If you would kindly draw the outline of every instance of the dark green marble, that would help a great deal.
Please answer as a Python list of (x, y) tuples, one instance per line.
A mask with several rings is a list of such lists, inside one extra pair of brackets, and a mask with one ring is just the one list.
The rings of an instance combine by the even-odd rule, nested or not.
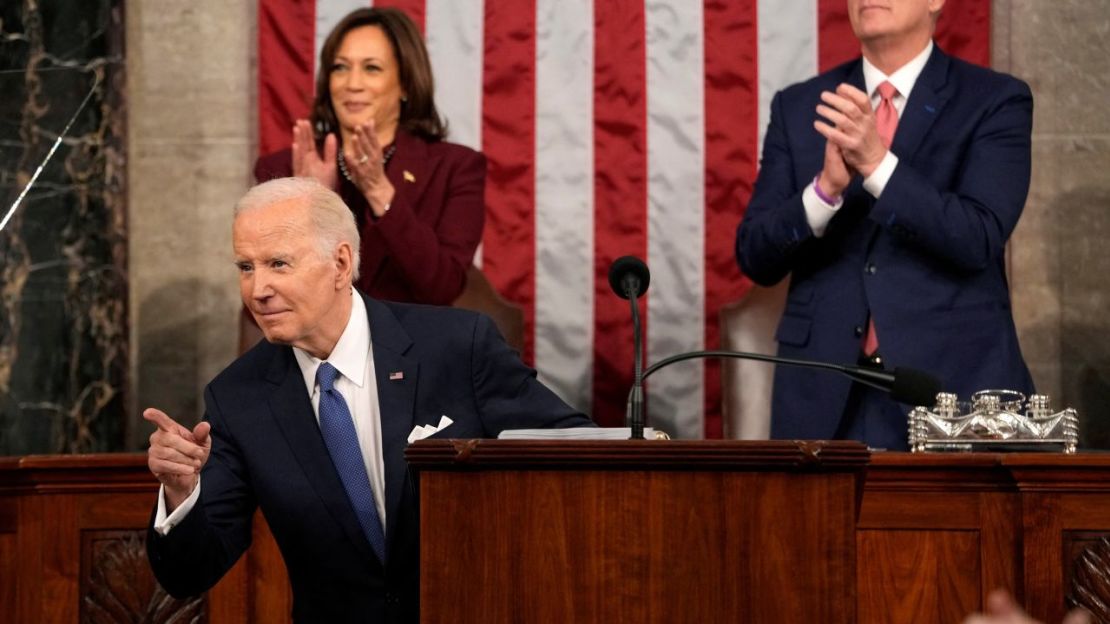
[(6, 213), (90, 90), (94, 94), (0, 236), (0, 454), (122, 451), (124, 438), (127, 359), (127, 318), (125, 165), (124, 53), (123, 0), (20, 0), (0, 4), (0, 215)]

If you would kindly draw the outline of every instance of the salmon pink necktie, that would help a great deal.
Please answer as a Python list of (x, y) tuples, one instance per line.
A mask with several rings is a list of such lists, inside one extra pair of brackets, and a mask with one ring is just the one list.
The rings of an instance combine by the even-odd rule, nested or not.
[(898, 114), (893, 102), (893, 98), (899, 92), (890, 82), (884, 81), (877, 88), (880, 95), (880, 102), (876, 112), (876, 124), (879, 135), (885, 147), (890, 148), (898, 123)]
[[(877, 88), (880, 95), (880, 102), (876, 112), (876, 123), (878, 134), (885, 147), (889, 149), (898, 124), (898, 114), (893, 103), (893, 97), (897, 94), (897, 90), (889, 81), (884, 81)], [(870, 356), (878, 351), (878, 340), (872, 315), (869, 321), (863, 348), (865, 355)]]

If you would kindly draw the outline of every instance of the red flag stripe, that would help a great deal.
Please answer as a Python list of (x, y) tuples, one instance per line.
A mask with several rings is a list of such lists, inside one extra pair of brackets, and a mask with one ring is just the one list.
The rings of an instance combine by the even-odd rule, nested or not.
[(535, 0), (514, 0), (510, 2), (491, 2), (485, 4), (482, 121), (482, 148), (489, 161), (486, 190), (487, 209), (482, 262), (483, 271), (500, 293), (523, 308), (525, 319), (525, 361), (531, 362), (534, 350), (535, 254), (534, 218), (535, 30)]
[(293, 120), (307, 116), (313, 97), (315, 2), (288, 3), (282, 0), (259, 0), (258, 51), (259, 60), (258, 79), (258, 94), (259, 152), (265, 154), (287, 147), (290, 143)]
[[(705, 262), (706, 287), (705, 310), (705, 349), (720, 347), (720, 311), (723, 306), (742, 297), (752, 284), (738, 272), (733, 246), (739, 206), (746, 205), (750, 196), (757, 165), (755, 147), (759, 134), (757, 51), (757, 19), (755, 3), (736, 3), (723, 0), (712, 0), (705, 3), (705, 187), (706, 191)], [(712, 359), (705, 366), (705, 436), (719, 439), (723, 433), (721, 402), (721, 363)]]
[[(633, 367), (632, 338), (629, 304), (611, 292), (607, 277), (609, 267), (616, 258), (624, 255), (647, 256), (647, 185), (645, 27), (644, 4), (633, 0), (620, 0), (595, 4), (595, 41), (594, 60), (595, 74), (594, 115), (595, 191), (594, 312), (595, 332), (593, 381), (594, 395), (593, 416), (600, 425), (613, 426), (624, 425), (626, 399)], [(643, 335), (647, 336), (646, 296), (640, 308)]]
[(945, 52), (983, 66), (990, 66), (991, 58), (991, 2), (987, 0), (967, 0), (963, 2), (950, 2), (945, 5), (938, 21), (935, 39)]
[(859, 41), (855, 38), (848, 15), (845, 0), (818, 0), (818, 71), (823, 72), (849, 60), (858, 57), (860, 53)]

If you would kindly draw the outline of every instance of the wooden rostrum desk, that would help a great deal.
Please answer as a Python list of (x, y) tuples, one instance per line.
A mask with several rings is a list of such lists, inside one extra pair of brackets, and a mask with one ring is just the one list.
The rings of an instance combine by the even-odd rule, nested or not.
[[(1110, 599), (1110, 454), (870, 454), (858, 443), (705, 441), (537, 442), (426, 440), (412, 445), (407, 454), (420, 479), (422, 526), (422, 619), (427, 622), (958, 622), (998, 586), (1012, 590), (1032, 614), (1049, 623), (1062, 619), (1068, 597)], [(291, 598), (281, 558), (262, 518), (257, 517), (252, 548), (215, 589), (193, 600), (171, 601), (153, 582), (142, 546), (157, 486), (141, 454), (0, 457), (0, 622), (116, 622), (143, 615), (155, 623), (190, 614), (209, 622), (287, 622)]]
[(714, 442), (531, 443), (498, 441), (427, 441), (412, 446), (406, 456), (420, 473), (422, 532), (422, 615), (426, 622), (524, 621), (529, 622), (957, 622), (978, 609), (993, 588), (1010, 589), (1034, 616), (1051, 623), (1062, 620), (1069, 596), (1087, 604), (1110, 603), (1110, 454), (924, 454), (868, 452), (855, 443), (718, 441)]

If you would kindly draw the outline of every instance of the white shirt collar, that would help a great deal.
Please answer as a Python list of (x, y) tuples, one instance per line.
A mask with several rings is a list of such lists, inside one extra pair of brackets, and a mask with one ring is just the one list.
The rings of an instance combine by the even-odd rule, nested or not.
[(934, 47), (931, 39), (925, 49), (911, 60), (889, 76), (885, 74), (864, 57), (863, 62), (863, 71), (867, 95), (875, 99), (878, 86), (885, 81), (889, 81), (897, 90), (903, 100), (908, 98), (918, 78), (926, 65)]
[[(327, 360), (338, 370), (341, 375), (358, 387), (363, 386), (371, 340), (367, 311), (363, 299), (351, 289), (352, 309), (347, 325)], [(314, 393), (316, 371), (323, 361), (294, 346), (293, 350), (310, 396)]]

